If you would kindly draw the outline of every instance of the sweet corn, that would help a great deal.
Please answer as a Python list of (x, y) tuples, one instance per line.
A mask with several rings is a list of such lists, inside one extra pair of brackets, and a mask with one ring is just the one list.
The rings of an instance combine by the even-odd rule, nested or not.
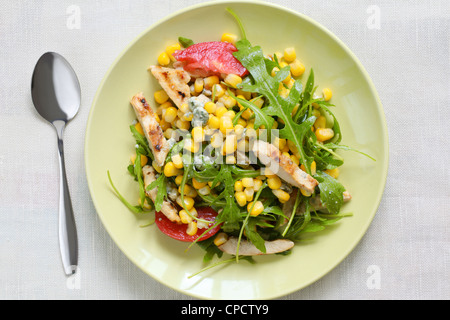
[(185, 103), (183, 104), (178, 108), (184, 113), (188, 113), (190, 110), (189, 105), (187, 103)]
[(235, 193), (235, 198), (239, 206), (245, 206), (247, 202), (247, 198), (245, 193), (243, 191), (239, 191)]
[(192, 184), (195, 189), (200, 189), (206, 186), (207, 184), (207, 182), (201, 182), (194, 178), (192, 178)]
[(274, 77), (276, 76), (274, 75), (276, 75), (278, 71), (279, 71), (281, 70), (277, 67), (274, 67), (271, 72), (271, 76)]
[(239, 76), (235, 74), (229, 74), (225, 77), (224, 82), (228, 84), (234, 88), (236, 88), (238, 84), (242, 83), (242, 78)]
[(261, 181), (263, 180), (257, 179), (252, 180), (254, 181), (254, 185), (253, 188), (255, 192), (259, 191), (259, 190), (261, 187), (263, 182)]
[(268, 177), (267, 181), (269, 188), (275, 190), (280, 188), (282, 184), (281, 180), (278, 176), (274, 175), (269, 177)]
[(273, 194), (278, 198), (280, 202), (284, 203), (288, 201), (290, 198), (290, 197), (289, 193), (285, 192), (286, 191), (279, 189), (275, 189), (277, 190), (272, 190)]
[(175, 121), (175, 126), (182, 130), (189, 130), (190, 126), (190, 122), (189, 121), (185, 121), (181, 119), (179, 119)]
[(155, 170), (156, 171), (159, 173), (163, 172), (162, 171), (162, 168), (159, 166), (157, 164), (154, 160), (152, 163), (152, 166)]
[(168, 101), (169, 98), (165, 90), (162, 89), (157, 91), (154, 94), (154, 98), (157, 103), (162, 104)]
[(144, 135), (144, 132), (142, 126), (138, 121), (135, 125), (135, 129), (142, 135)]
[(194, 83), (194, 91), (197, 93), (201, 93), (203, 91), (204, 83), (203, 79), (201, 78), (197, 78)]
[(225, 143), (223, 146), (224, 151), (223, 149), (225, 155), (228, 155), (233, 153), (237, 150), (237, 146), (236, 139), (234, 135), (227, 135), (225, 139)]
[(318, 128), (315, 132), (315, 134), (317, 138), (317, 140), (322, 142), (325, 141), (329, 140), (334, 137), (334, 133), (333, 129), (329, 128)]
[[(197, 195), (197, 191), (191, 186), (187, 184), (184, 185), (184, 189), (183, 191), (185, 196), (192, 197), (190, 198), (195, 198)], [(181, 185), (178, 189), (178, 191), (181, 195)]]
[(170, 59), (169, 55), (165, 52), (162, 52), (158, 57), (157, 62), (158, 60), (158, 63), (162, 66), (166, 66), (170, 63)]
[(246, 120), (249, 120), (253, 115), (253, 111), (249, 109), (246, 109), (241, 115), (242, 118)]
[(264, 99), (262, 98), (256, 98), (258, 99), (254, 99), (250, 101), (259, 108), (261, 108), (262, 107), (264, 103)]
[(212, 88), (212, 90), (214, 93), (214, 98), (217, 99), (222, 98), (220, 97), (224, 96), (225, 92), (224, 88), (219, 84), (214, 84)]
[(223, 33), (221, 37), (221, 42), (227, 42), (233, 44), (237, 41), (238, 37), (237, 35), (229, 33)]
[(251, 202), (247, 205), (247, 209), (251, 216), (255, 217), (262, 213), (264, 209), (264, 206), (262, 202), (261, 201), (257, 201), (254, 203), (255, 202)]
[(222, 107), (218, 107), (215, 112), (215, 114), (219, 119), (229, 110), (224, 106), (220, 106)]
[(220, 246), (226, 242), (228, 241), (228, 235), (226, 233), (222, 232), (219, 232), (214, 239), (214, 243), (216, 246)]
[(211, 116), (208, 121), (208, 126), (212, 129), (219, 129), (220, 127), (220, 121), (218, 117), (216, 116)]
[(235, 180), (234, 189), (237, 192), (242, 192), (243, 190), (243, 186), (242, 181), (238, 180), (236, 182)]
[(243, 178), (242, 180), (242, 184), (244, 188), (250, 187), (248, 188), (250, 188), (254, 186), (254, 182), (253, 178)]
[(188, 226), (186, 232), (188, 235), (193, 236), (197, 233), (198, 229), (197, 224), (197, 222), (193, 221), (189, 223), (188, 222)]
[(279, 137), (275, 137), (273, 140), (273, 145), (277, 147), (277, 148), (281, 150), (282, 149), (285, 147), (287, 142), (286, 139), (280, 139)]
[(298, 77), (302, 75), (305, 71), (305, 67), (304, 64), (297, 59), (294, 60), (294, 61), (290, 63), (290, 67), (291, 73), (294, 77)]
[[(311, 164), (311, 168), (310, 166), (311, 171), (311, 175), (315, 175), (316, 174), (316, 170), (317, 166), (315, 161), (314, 160)], [(306, 169), (304, 165), (303, 164), (300, 166), (301, 170), (302, 170), (306, 172)]]
[(196, 143), (201, 143), (205, 140), (205, 136), (204, 132), (203, 127), (194, 127), (192, 130), (191, 135), (192, 133), (193, 141)]
[(179, 215), (180, 219), (183, 224), (187, 224), (193, 221), (191, 217), (187, 212), (188, 211), (184, 210), (185, 209), (179, 211)]
[(214, 114), (217, 108), (217, 106), (214, 102), (210, 101), (206, 103), (205, 103), (204, 107), (207, 112), (211, 114)]
[(233, 124), (231, 119), (228, 117), (223, 116), (223, 117), (220, 118), (220, 132), (221, 130), (222, 134), (226, 134), (227, 132), (227, 130), (229, 130), (233, 128)]
[(245, 188), (243, 192), (244, 192), (247, 201), (252, 201), (253, 199), (254, 193), (254, 189), (252, 188)]
[(164, 167), (164, 174), (166, 177), (170, 177), (179, 175), (181, 173), (179, 169), (176, 168), (173, 162), (168, 162)]
[(303, 195), (306, 197), (310, 197), (311, 195), (312, 194), (302, 189), (300, 189), (300, 191), (302, 194)]
[(185, 139), (184, 148), (186, 150), (192, 153), (197, 153), (199, 149), (199, 143), (194, 142), (192, 139)]
[(233, 98), (229, 96), (224, 95), (218, 100), (228, 109), (229, 109), (233, 108), (236, 104), (236, 100)]
[(174, 107), (170, 107), (166, 109), (164, 115), (164, 120), (169, 123), (172, 123), (175, 119), (177, 116), (177, 112), (178, 110)]
[(215, 133), (211, 138), (211, 146), (214, 148), (218, 148), (222, 147), (223, 143), (223, 136), (221, 134), (217, 133)]
[(298, 166), (300, 164), (300, 160), (296, 157), (298, 156), (293, 155), (290, 155), (290, 160), (291, 158), (292, 162)]
[(280, 61), (281, 61), (282, 57), (283, 59), (283, 54), (280, 52), (275, 52), (273, 56), (274, 56), (274, 60), (275, 60), (275, 56), (277, 60)]
[(181, 200), (181, 196), (178, 196), (176, 199), (177, 204), (181, 207), (185, 209), (190, 210), (194, 207), (194, 199), (190, 197), (186, 196), (184, 198), (184, 205), (183, 207), (183, 202)]
[(321, 128), (326, 128), (326, 118), (323, 116), (319, 116), (316, 120), (314, 124), (314, 126), (316, 129)]
[(338, 168), (334, 168), (336, 169), (331, 169), (325, 170), (325, 174), (326, 173), (332, 177), (336, 179), (338, 178), (340, 173)]
[[(193, 117), (193, 114), (191, 113), (185, 113), (187, 114), (183, 114), (182, 117), (180, 117), (181, 120), (187, 122), (188, 122), (192, 121)], [(179, 112), (181, 112), (180, 110)]]
[(266, 167), (265, 169), (264, 167), (264, 175), (268, 178), (276, 177), (276, 176), (270, 169)]
[(234, 127), (234, 132), (236, 136), (238, 139), (242, 138), (244, 131), (244, 127), (242, 125), (238, 124)]
[(329, 101), (332, 97), (332, 93), (331, 89), (327, 88), (324, 88), (322, 92), (323, 94), (324, 99), (325, 101)]
[[(140, 158), (140, 163), (142, 167), (146, 165), (148, 163), (148, 159), (147, 156), (143, 155), (141, 155)], [(134, 166), (136, 158), (136, 156), (138, 155), (134, 154), (133, 154), (130, 159)]]
[(211, 190), (210, 186), (206, 185), (205, 186), (199, 189), (198, 192), (198, 193), (202, 195), (206, 195), (210, 194)]
[(174, 61), (177, 60), (173, 57), (173, 53), (176, 51), (181, 49), (181, 45), (179, 43), (175, 43), (175, 44), (170, 45), (166, 47), (166, 50), (165, 50), (171, 61)]
[(219, 77), (217, 76), (212, 76), (204, 78), (204, 87), (209, 90), (211, 90), (214, 85), (220, 83)]
[(232, 120), (233, 120), (236, 114), (233, 110), (229, 110), (223, 114), (222, 117), (227, 117), (231, 119)]
[(225, 161), (226, 164), (236, 164), (236, 157), (233, 155), (227, 155)]
[(176, 154), (172, 156), (172, 161), (174, 165), (177, 169), (179, 169), (183, 168), (183, 163), (182, 158), (180, 154)]
[(175, 178), (175, 182), (177, 185), (181, 185), (182, 179), (183, 179), (183, 175), (179, 175)]

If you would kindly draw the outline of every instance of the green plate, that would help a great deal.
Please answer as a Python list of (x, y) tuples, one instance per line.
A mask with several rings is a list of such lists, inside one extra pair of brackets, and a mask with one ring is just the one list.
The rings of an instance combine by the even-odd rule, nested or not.
[[(388, 141), (386, 124), (382, 106), (370, 78), (354, 54), (332, 33), (308, 17), (276, 5), (252, 1), (215, 1), (194, 6), (173, 14), (147, 29), (128, 46), (112, 65), (102, 82), (94, 100), (87, 126), (85, 145), (85, 156), (87, 180), (95, 207), (104, 226), (117, 245), (129, 259), (150, 276), (173, 289), (194, 297), (208, 299), (268, 299), (280, 297), (303, 288), (322, 277), (340, 263), (354, 248), (366, 232), (378, 208), (387, 178), (388, 158)], [(318, 90), (328, 86), (334, 93), (332, 100), (343, 131), (343, 144), (351, 146), (376, 158), (376, 162), (353, 152), (341, 153), (346, 159), (339, 178), (353, 196), (352, 201), (344, 206), (343, 211), (355, 213), (353, 217), (344, 219), (325, 231), (309, 236), (310, 240), (296, 244), (290, 256), (258, 256), (254, 265), (242, 260), (239, 264), (227, 264), (209, 270), (189, 279), (188, 277), (202, 268), (203, 251), (196, 246), (185, 253), (186, 243), (176, 241), (162, 234), (155, 225), (145, 228), (139, 228), (153, 217), (138, 218), (126, 209), (116, 197), (109, 186), (107, 176), (109, 169), (116, 186), (127, 199), (135, 199), (137, 204), (138, 186), (126, 170), (135, 143), (128, 128), (135, 117), (128, 100), (140, 90), (152, 101), (153, 92), (161, 88), (147, 70), (166, 46), (177, 41), (178, 36), (190, 37), (196, 42), (219, 40), (223, 32), (239, 33), (238, 26), (230, 14), (226, 12), (225, 7), (231, 7), (242, 19), (249, 39), (253, 45), (260, 44), (266, 54), (284, 50), (285, 47), (295, 46), (298, 56), (307, 68), (303, 80), (305, 81), (310, 68), (314, 68)]]

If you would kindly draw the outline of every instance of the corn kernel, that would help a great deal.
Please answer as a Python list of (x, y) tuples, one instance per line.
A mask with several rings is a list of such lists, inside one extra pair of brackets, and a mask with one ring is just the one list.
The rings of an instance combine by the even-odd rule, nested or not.
[(217, 108), (217, 106), (214, 102), (210, 101), (206, 103), (205, 103), (204, 107), (207, 112), (211, 114), (214, 114)]
[(246, 120), (249, 120), (253, 115), (253, 111), (249, 109), (246, 109), (241, 115), (242, 118)]
[(316, 120), (314, 124), (314, 126), (316, 129), (321, 128), (326, 128), (326, 118), (323, 116), (319, 116)]
[(225, 139), (225, 143), (223, 146), (224, 150), (224, 154), (227, 155), (234, 153), (237, 149), (237, 146), (236, 139), (234, 135), (227, 135)]
[(261, 108), (262, 107), (264, 103), (264, 99), (262, 98), (256, 98), (258, 99), (254, 99), (250, 101), (259, 108)]
[(181, 120), (187, 122), (188, 122), (192, 121), (193, 117), (193, 114), (191, 113), (185, 113), (187, 114), (183, 114), (182, 117), (180, 117)]
[(290, 67), (291, 73), (294, 77), (298, 77), (302, 75), (305, 71), (305, 65), (297, 59), (290, 63)]
[(233, 108), (236, 104), (236, 100), (233, 98), (229, 96), (225, 96), (225, 95), (218, 100), (223, 103), (224, 106), (228, 109), (229, 109)]
[(162, 89), (157, 91), (154, 94), (154, 98), (157, 103), (162, 104), (168, 101), (169, 98), (165, 90)]
[(162, 171), (162, 168), (159, 166), (157, 164), (154, 160), (152, 163), (152, 166), (155, 170), (156, 171), (159, 173), (163, 172)]
[(135, 126), (135, 129), (142, 135), (144, 135), (144, 131), (141, 124), (138, 122), (137, 122)]
[[(191, 186), (187, 184), (184, 185), (184, 191), (183, 189), (184, 195), (185, 195), (189, 197), (194, 198), (197, 196), (197, 193), (195, 189)], [(181, 195), (181, 185), (178, 189), (178, 191)]]
[(324, 88), (323, 91), (323, 96), (325, 101), (329, 101), (332, 97), (332, 93), (331, 89), (327, 88)]
[(244, 178), (243, 177), (242, 182), (243, 187), (247, 188), (248, 187), (252, 187), (254, 186), (254, 182), (253, 178)]
[(201, 93), (203, 91), (204, 83), (202, 78), (197, 78), (194, 83), (194, 89), (196, 93)]
[(296, 58), (296, 52), (294, 47), (289, 47), (284, 50), (284, 54), (283, 57), (285, 61), (289, 62), (293, 62)]
[(214, 85), (220, 83), (219, 77), (217, 76), (212, 76), (204, 78), (204, 87), (209, 90), (211, 90)]
[(202, 195), (206, 195), (210, 194), (211, 190), (210, 186), (206, 185), (205, 186), (199, 189), (198, 192), (198, 193)]
[(265, 169), (264, 167), (264, 174), (267, 178), (276, 177), (276, 176), (270, 169), (266, 167)]
[(235, 198), (239, 206), (245, 206), (247, 202), (247, 198), (245, 193), (243, 191), (239, 191), (235, 193)]
[(197, 143), (201, 143), (205, 140), (205, 136), (204, 132), (203, 127), (194, 127), (191, 132), (193, 139), (194, 142)]
[(326, 173), (332, 177), (336, 179), (338, 178), (340, 173), (338, 168), (334, 168), (336, 169), (331, 169), (325, 170), (325, 174)]
[(165, 50), (171, 61), (175, 61), (176, 59), (173, 57), (173, 53), (178, 50), (181, 50), (181, 45), (179, 43), (175, 43), (175, 44), (170, 45), (166, 47), (166, 50)]
[[(314, 160), (311, 164), (310, 168), (311, 172), (311, 175), (315, 175), (316, 173), (316, 168), (317, 166), (315, 161)], [(300, 166), (301, 170), (302, 170), (306, 172), (306, 169), (304, 165), (303, 164)]]
[(188, 235), (193, 236), (197, 233), (198, 229), (197, 224), (197, 222), (193, 221), (189, 223), (188, 222), (188, 226), (186, 232)]
[(187, 224), (193, 221), (191, 217), (187, 212), (187, 211), (183, 209), (184, 210), (180, 210), (179, 213), (180, 219), (183, 224)]
[(184, 130), (189, 130), (191, 124), (190, 121), (186, 121), (179, 119), (175, 121), (175, 123), (178, 128)]
[(300, 191), (302, 194), (303, 195), (306, 197), (310, 197), (311, 195), (312, 194), (302, 189), (300, 189)]
[(214, 239), (214, 243), (216, 246), (220, 246), (226, 242), (228, 241), (228, 235), (226, 233), (222, 232), (219, 232)]
[(221, 37), (221, 42), (227, 42), (233, 44), (237, 41), (238, 37), (237, 35), (229, 33), (223, 33)]
[(290, 198), (290, 197), (289, 193), (285, 192), (286, 191), (279, 189), (275, 189), (277, 190), (272, 190), (273, 194), (278, 198), (280, 202), (284, 203), (288, 201)]
[(263, 180), (258, 179), (254, 179), (254, 184), (253, 188), (255, 192), (259, 191), (259, 190), (261, 187), (263, 182), (261, 181)]
[[(143, 155), (141, 155), (140, 158), (140, 163), (142, 167), (146, 165), (148, 161), (148, 160), (147, 156)], [(133, 164), (134, 165), (136, 158), (137, 155), (135, 154), (131, 156), (131, 161)]]
[(243, 186), (242, 181), (238, 180), (236, 182), (235, 180), (234, 189), (235, 191), (239, 192), (243, 191)]
[(219, 129), (220, 127), (220, 121), (218, 117), (216, 116), (211, 116), (208, 121), (207, 124), (211, 129)]
[(217, 133), (215, 133), (211, 138), (211, 146), (214, 148), (218, 148), (222, 147), (223, 143), (223, 136), (221, 134)]
[(236, 88), (238, 84), (240, 84), (242, 82), (242, 78), (239, 76), (235, 74), (229, 74), (225, 77), (224, 82), (228, 84), (234, 88)]
[(247, 209), (251, 216), (255, 217), (262, 213), (264, 209), (264, 206), (262, 202), (261, 201), (257, 201), (254, 203), (255, 202), (251, 202), (247, 205)]
[(192, 153), (197, 153), (199, 149), (199, 143), (194, 142), (192, 139), (185, 139), (184, 142), (184, 149)]
[(233, 128), (233, 124), (231, 119), (228, 117), (221, 117), (220, 120), (220, 132), (221, 130), (222, 134), (226, 134), (227, 132), (227, 130), (229, 130)]
[(183, 179), (183, 175), (179, 175), (175, 178), (175, 182), (177, 185), (181, 185), (182, 179)]
[(157, 62), (158, 60), (158, 63), (162, 66), (166, 66), (170, 63), (170, 59), (169, 55), (165, 52), (162, 52), (158, 57)]
[(224, 107), (218, 107), (216, 110), (215, 115), (219, 118), (221, 118), (228, 110), (227, 108), (223, 106)]
[(226, 164), (236, 164), (236, 157), (233, 155), (227, 155), (225, 161)]
[(166, 177), (170, 177), (179, 175), (180, 174), (180, 170), (176, 168), (173, 162), (168, 162), (164, 167), (164, 174)]
[(222, 117), (227, 117), (231, 119), (232, 120), (233, 120), (236, 114), (233, 110), (229, 110), (223, 114)]
[(253, 187), (249, 187), (245, 188), (243, 192), (244, 192), (247, 201), (252, 201), (253, 199), (254, 194), (254, 190)]
[(290, 160), (291, 158), (292, 162), (298, 166), (300, 164), (300, 160), (294, 155), (290, 155)]
[(178, 108), (184, 113), (188, 113), (190, 110), (189, 105), (187, 103), (185, 103), (183, 104)]
[(281, 180), (278, 176), (274, 175), (275, 176), (268, 177), (267, 181), (269, 188), (275, 190), (280, 188), (282, 184)]
[(174, 165), (177, 169), (179, 169), (183, 168), (183, 163), (182, 158), (180, 154), (176, 154), (172, 156), (172, 161)]
[(273, 56), (274, 56), (274, 60), (275, 60), (275, 56), (277, 60), (280, 61), (281, 61), (282, 58), (283, 60), (283, 54), (280, 52), (275, 52)]
[(329, 140), (334, 137), (334, 133), (333, 129), (329, 128), (318, 128), (315, 132), (317, 139), (317, 140), (322, 142), (325, 141)]
[(184, 208), (185, 207), (188, 209), (186, 210), (191, 210), (194, 206), (194, 199), (190, 197), (186, 196), (184, 198), (184, 205), (183, 207), (183, 202), (181, 200), (181, 196), (178, 196), (176, 199), (177, 204), (181, 206), (180, 207)]
[(224, 88), (219, 84), (214, 84), (212, 90), (214, 93), (214, 98), (217, 99), (222, 98), (220, 97), (224, 96), (225, 92)]
[(192, 183), (195, 189), (200, 189), (207, 185), (207, 182), (201, 182), (194, 178), (192, 178)]
[(177, 116), (177, 112), (178, 110), (174, 107), (170, 107), (168, 108), (167, 108), (164, 114), (164, 120), (169, 123), (172, 123), (175, 119)]

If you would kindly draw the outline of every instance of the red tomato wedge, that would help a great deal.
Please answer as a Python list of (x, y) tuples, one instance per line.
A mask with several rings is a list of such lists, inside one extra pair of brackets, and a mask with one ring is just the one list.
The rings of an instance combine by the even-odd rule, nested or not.
[[(155, 220), (156, 224), (161, 231), (165, 234), (174, 239), (186, 242), (192, 242), (198, 238), (206, 229), (199, 229), (195, 235), (191, 236), (186, 233), (187, 228), (187, 224), (178, 224), (171, 221), (161, 212), (155, 212)], [(198, 218), (214, 222), (217, 215), (216, 211), (209, 207), (202, 207), (197, 209)], [(203, 236), (198, 240), (201, 241), (205, 240), (216, 234), (220, 229), (220, 224), (209, 231)]]
[(225, 42), (204, 42), (192, 45), (185, 49), (176, 51), (173, 55), (177, 61), (184, 62), (184, 70), (195, 76), (205, 77), (213, 75), (226, 74), (236, 74), (242, 77), (248, 73), (248, 70), (233, 56), (233, 52), (237, 51), (236, 47), (233, 44)]

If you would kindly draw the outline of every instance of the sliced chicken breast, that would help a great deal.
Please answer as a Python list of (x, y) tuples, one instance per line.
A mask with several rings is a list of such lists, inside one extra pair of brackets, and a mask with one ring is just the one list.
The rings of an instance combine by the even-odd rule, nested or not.
[(298, 167), (289, 157), (282, 155), (279, 149), (273, 145), (264, 141), (257, 140), (253, 143), (252, 150), (262, 163), (268, 167), (271, 171), (290, 184), (312, 194), (314, 192), (314, 188), (318, 185), (318, 181)]
[(166, 92), (170, 99), (174, 102), (176, 106), (180, 108), (183, 104), (187, 102), (190, 97), (190, 88), (188, 84), (191, 78), (189, 74), (185, 71), (180, 69), (176, 69), (157, 66), (150, 66), (149, 69), (156, 79), (157, 79), (161, 86)]
[(131, 104), (133, 107), (138, 120), (142, 126), (145, 136), (148, 141), (156, 162), (161, 167), (164, 165), (166, 157), (170, 149), (169, 145), (163, 134), (163, 132), (158, 122), (152, 109), (145, 98), (142, 93), (137, 93), (131, 100)]
[[(144, 183), (146, 191), (147, 196), (153, 201), (155, 201), (157, 196), (158, 191), (157, 189), (147, 190), (147, 186), (151, 184), (152, 182), (156, 180), (156, 172), (154, 168), (146, 164), (142, 169), (144, 179)], [(167, 200), (164, 200), (162, 206), (161, 211), (170, 221), (174, 222), (181, 223), (181, 220), (178, 214), (178, 211), (175, 205), (171, 202)]]
[[(286, 239), (280, 239), (272, 241), (265, 241), (266, 254), (262, 252), (258, 249), (249, 241), (245, 240), (241, 240), (239, 247), (239, 255), (250, 256), (267, 254), (271, 254), (283, 252), (290, 249), (294, 246), (294, 242)], [(229, 254), (234, 255), (236, 254), (238, 242), (238, 237), (229, 237), (228, 241), (218, 247), (222, 251)]]

